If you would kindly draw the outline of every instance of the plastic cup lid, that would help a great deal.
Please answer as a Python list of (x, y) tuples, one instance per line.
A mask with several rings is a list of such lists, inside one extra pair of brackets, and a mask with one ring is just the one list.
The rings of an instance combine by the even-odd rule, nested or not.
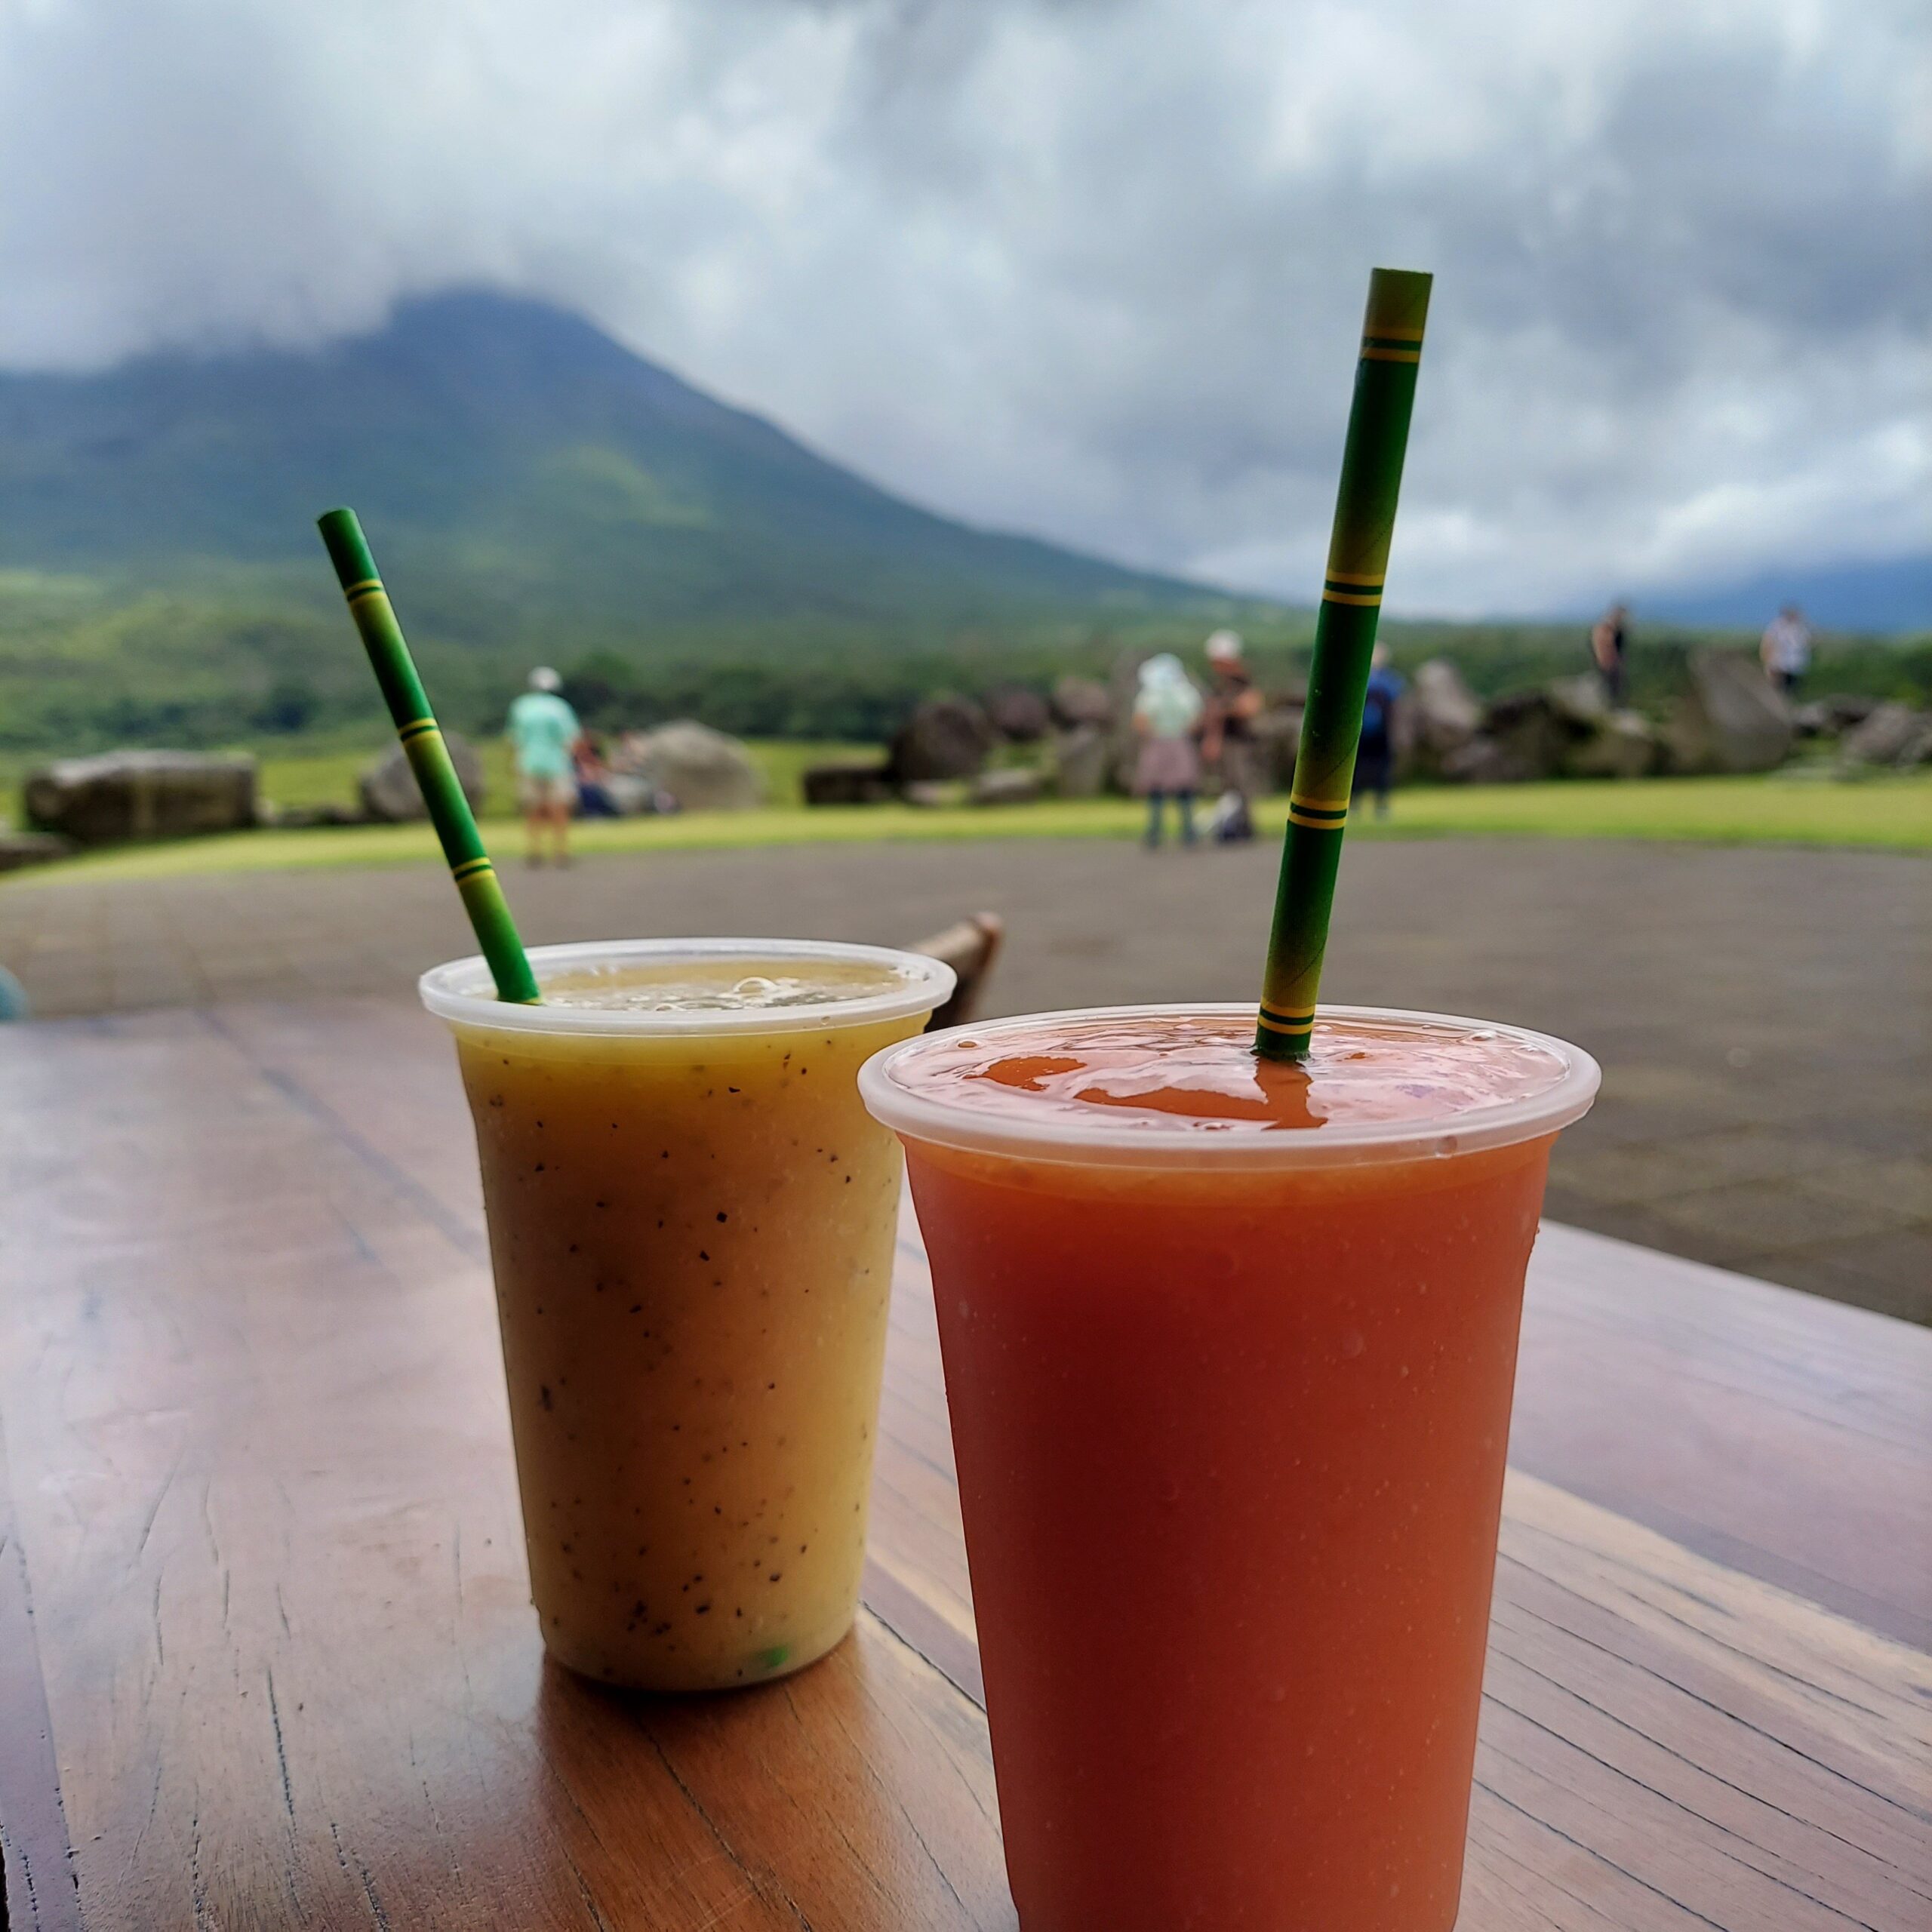
[(1549, 1064), (1549, 1080), (1527, 1097), (1470, 1106), (1435, 1118), (1331, 1122), (1317, 1128), (1214, 1133), (1137, 1116), (1130, 1121), (1097, 1108), (1090, 1118), (1042, 1106), (1032, 1119), (1024, 1103), (992, 1109), (952, 1101), (909, 1084), (903, 1076), (921, 1057), (956, 1051), (964, 1040), (994, 1050), (1006, 1036), (1038, 1042), (1042, 1032), (1058, 1029), (1076, 1034), (1082, 1023), (1170, 1018), (1253, 1020), (1252, 1004), (1204, 1002), (1085, 1009), (1024, 1016), (943, 1031), (888, 1047), (868, 1060), (859, 1074), (860, 1094), (874, 1116), (909, 1140), (1038, 1161), (1161, 1168), (1297, 1168), (1441, 1156), (1506, 1146), (1553, 1134), (1587, 1112), (1600, 1084), (1600, 1069), (1592, 1056), (1565, 1041), (1527, 1029), (1454, 1016), (1379, 1008), (1323, 1006), (1317, 1024), (1362, 1021), (1387, 1032), (1414, 1031), (1418, 1043), (1447, 1032), (1540, 1050)]
[(929, 1014), (951, 995), (956, 977), (949, 965), (924, 955), (863, 945), (791, 940), (733, 937), (631, 940), (550, 946), (531, 949), (528, 955), (540, 986), (567, 976), (577, 979), (638, 967), (744, 961), (749, 964), (819, 962), (878, 968), (893, 976), (893, 985), (811, 1004), (659, 1011), (555, 1004), (517, 1004), (498, 999), (487, 962), (478, 955), (437, 967), (421, 976), (417, 988), (425, 1008), (452, 1025), (533, 1033), (649, 1036), (711, 1035), (850, 1027)]

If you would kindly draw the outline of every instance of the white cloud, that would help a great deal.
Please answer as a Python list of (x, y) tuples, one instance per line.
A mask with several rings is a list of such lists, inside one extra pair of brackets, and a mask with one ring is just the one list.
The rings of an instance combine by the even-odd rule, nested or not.
[(1922, 549), (1928, 475), (1927, 28), (1908, 0), (1492, 0), (1364, 6), (1323, 0), (346, 0), (320, 10), (262, 0), (20, 0), (0, 14), (0, 361), (87, 367), (158, 343), (309, 339), (374, 322), (397, 294), (486, 280), (581, 306), (632, 343), (921, 500), (966, 515), (1305, 598), (1321, 559), (1365, 270), (1380, 260), (1439, 275), (1391, 601), (1414, 609), (1555, 608), (1614, 589)]

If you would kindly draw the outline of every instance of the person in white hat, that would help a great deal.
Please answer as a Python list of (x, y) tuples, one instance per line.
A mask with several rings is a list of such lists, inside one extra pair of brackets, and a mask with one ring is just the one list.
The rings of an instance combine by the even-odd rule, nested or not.
[(577, 795), (574, 754), (584, 734), (577, 715), (561, 694), (561, 678), (555, 669), (541, 666), (529, 673), (528, 689), (511, 705), (507, 727), (528, 838), (528, 862), (534, 866), (543, 863), (544, 834), (549, 832), (554, 862), (560, 866), (568, 865), (568, 828)]
[(1213, 681), (1201, 747), (1208, 762), (1218, 768), (1224, 796), (1217, 814), (1216, 836), (1225, 842), (1236, 842), (1253, 837), (1251, 805), (1257, 790), (1254, 721), (1263, 708), (1263, 699), (1247, 668), (1242, 638), (1235, 631), (1217, 629), (1206, 641), (1205, 650)]

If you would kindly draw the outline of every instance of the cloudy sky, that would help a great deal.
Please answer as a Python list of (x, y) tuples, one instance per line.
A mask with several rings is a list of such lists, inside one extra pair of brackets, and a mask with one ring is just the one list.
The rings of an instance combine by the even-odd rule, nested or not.
[(1932, 34), (1924, 0), (0, 0), (0, 365), (94, 367), (156, 343), (305, 341), (375, 324), (397, 294), (481, 281), (579, 307), (639, 349), (936, 508), (1306, 601), (1321, 558), (1366, 271), (1378, 261), (1438, 275), (1391, 605), (1454, 614), (1577, 608), (1612, 590), (1726, 581), (1770, 566), (1881, 560), (1932, 549)]

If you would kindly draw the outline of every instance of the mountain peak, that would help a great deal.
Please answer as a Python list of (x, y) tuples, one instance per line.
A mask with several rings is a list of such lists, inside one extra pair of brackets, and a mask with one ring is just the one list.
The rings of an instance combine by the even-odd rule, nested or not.
[(235, 567), (278, 573), (279, 595), (314, 589), (314, 515), (329, 503), (352, 503), (413, 602), (460, 637), (498, 637), (534, 613), (561, 654), (564, 638), (761, 633), (823, 623), (908, 640), (1103, 601), (1193, 602), (1198, 592), (1043, 544), (971, 529), (911, 505), (809, 451), (772, 423), (709, 396), (564, 308), (497, 288), (460, 287), (401, 301), (380, 328), (314, 348), (143, 357), (98, 376), (0, 376), (0, 567), (109, 575), (125, 586), (228, 582)]

